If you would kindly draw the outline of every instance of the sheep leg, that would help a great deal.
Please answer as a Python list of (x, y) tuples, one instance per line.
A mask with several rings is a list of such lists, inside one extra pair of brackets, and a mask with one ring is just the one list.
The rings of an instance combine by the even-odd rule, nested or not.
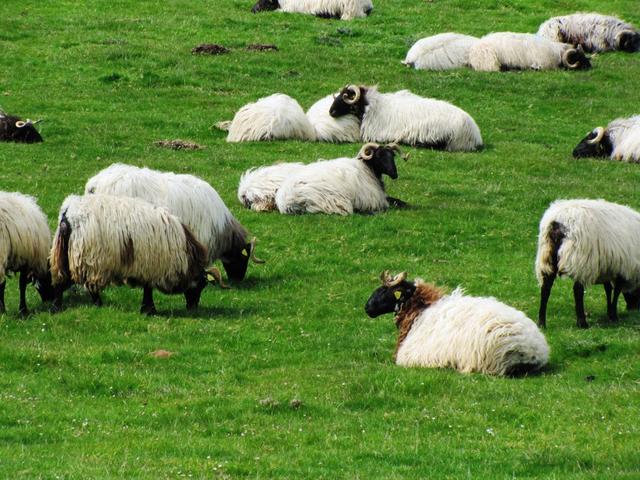
[(63, 293), (65, 289), (63, 285), (57, 285), (55, 288), (55, 295), (50, 308), (50, 313), (57, 313), (61, 311), (62, 307)]
[(89, 294), (94, 305), (100, 308), (103, 304), (99, 291), (89, 291)]
[(6, 313), (5, 302), (5, 292), (6, 280), (0, 284), (0, 314), (2, 314)]
[(575, 282), (573, 286), (574, 299), (575, 303), (575, 308), (577, 320), (577, 327), (587, 329), (588, 325), (586, 321), (586, 315), (584, 309), (584, 287), (580, 282)]
[(543, 277), (543, 284), (541, 288), (541, 294), (539, 312), (538, 325), (543, 328), (547, 327), (546, 326), (546, 312), (548, 300), (550, 296), (551, 291), (556, 275), (554, 274), (544, 274)]
[(393, 197), (387, 196), (386, 199), (390, 206), (395, 208), (399, 208), (399, 209), (408, 207), (407, 203), (399, 199)]
[(143, 292), (143, 297), (142, 304), (140, 312), (147, 315), (156, 315), (157, 311), (154, 304), (153, 297), (153, 291), (151, 287), (144, 287)]
[(611, 302), (612, 286), (610, 282), (604, 282), (603, 285), (605, 291), (607, 304), (607, 311), (610, 312), (611, 304)]
[(640, 288), (630, 292), (622, 292), (625, 299), (627, 311), (634, 310), (640, 310)]
[(24, 269), (20, 271), (19, 286), (19, 291), (20, 295), (19, 304), (19, 313), (22, 317), (28, 315), (28, 309), (26, 303), (26, 289), (28, 282), (28, 272)]
[(621, 292), (622, 288), (621, 282), (615, 280), (614, 285), (613, 298), (609, 309), (608, 310), (608, 317), (611, 322), (618, 322), (617, 307), (618, 299)]

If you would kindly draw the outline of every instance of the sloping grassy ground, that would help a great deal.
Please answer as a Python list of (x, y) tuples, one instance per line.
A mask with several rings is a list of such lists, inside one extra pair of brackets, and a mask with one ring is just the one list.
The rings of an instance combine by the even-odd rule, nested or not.
[[(35, 313), (24, 321), (17, 317), (17, 279), (7, 285), (8, 314), (0, 317), (0, 478), (554, 478), (640, 479), (640, 314), (622, 313), (620, 325), (608, 326), (601, 286), (587, 291), (590, 331), (576, 330), (569, 282), (557, 282), (550, 300), (547, 337), (553, 351), (549, 370), (535, 378), (503, 379), (438, 370), (400, 369), (391, 362), (396, 333), (391, 316), (369, 320), (362, 309), (382, 269), (405, 270), (452, 289), (461, 283), (473, 295), (493, 295), (536, 318), (539, 291), (533, 274), (537, 227), (542, 212), (555, 198), (604, 198), (640, 209), (640, 166), (570, 158), (571, 149), (591, 128), (638, 112), (640, 56), (618, 53), (596, 56), (591, 71), (487, 74), (464, 70), (437, 73), (408, 70), (399, 65), (411, 43), (424, 36), (450, 30), (478, 35), (497, 30), (532, 31), (548, 16), (580, 10), (615, 14), (640, 25), (637, 1), (469, 1), (376, 0), (372, 17), (347, 23), (279, 13), (251, 15), (251, 0), (170, 1), (0, 1), (0, 104), (7, 112), (46, 120), (41, 127), (44, 145), (0, 145), (0, 189), (36, 194), (53, 227), (58, 208), (66, 195), (81, 192), (87, 178), (115, 161), (199, 175), (214, 185), (242, 223), (260, 238), (259, 254), (269, 263), (251, 267), (246, 281), (227, 291), (206, 289), (197, 315), (186, 315), (182, 297), (155, 296), (160, 315), (149, 318), (137, 314), (142, 291), (117, 288), (105, 292), (105, 307), (96, 310), (81, 293), (69, 295), (65, 312), (52, 317), (30, 288), (29, 302)], [(413, 208), (369, 217), (284, 216), (243, 211), (234, 196), (239, 176), (247, 167), (281, 161), (306, 161), (355, 154), (360, 146), (293, 143), (227, 144), (211, 124), (231, 117), (241, 105), (277, 91), (293, 95), (306, 109), (319, 98), (351, 82), (378, 84), (383, 92), (404, 89), (450, 101), (470, 112), (482, 129), (487, 148), (471, 155), (412, 150), (411, 161), (399, 165), (400, 179), (387, 183), (390, 194), (408, 201)], [(152, 145), (155, 140), (178, 138), (196, 141), (207, 148), (196, 152), (163, 150)], [(234, 50), (219, 57), (192, 56), (189, 49), (202, 42), (221, 43)], [(249, 43), (276, 43), (279, 52), (249, 52), (242, 49)], [(169, 359), (154, 359), (147, 354), (161, 347), (177, 353)]]

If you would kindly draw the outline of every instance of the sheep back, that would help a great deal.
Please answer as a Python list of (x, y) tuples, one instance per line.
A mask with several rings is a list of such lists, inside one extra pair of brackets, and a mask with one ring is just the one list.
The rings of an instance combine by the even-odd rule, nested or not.
[(355, 18), (367, 16), (373, 8), (371, 0), (279, 0), (282, 11), (292, 13), (303, 13), (326, 17), (339, 18), (343, 20), (350, 20)]
[(270, 211), (276, 209), (275, 197), (278, 190), (287, 177), (300, 171), (305, 166), (301, 163), (282, 163), (274, 165), (250, 169), (244, 172), (240, 179), (237, 195), (239, 200), (246, 208), (250, 208), (255, 211)]
[(433, 70), (445, 70), (459, 68), (469, 65), (469, 51), (471, 47), (478, 39), (472, 36), (449, 32), (427, 37), (419, 40), (411, 47), (402, 63), (416, 69)]
[(610, 140), (614, 147), (610, 157), (613, 159), (628, 162), (640, 162), (640, 114), (629, 118), (625, 118), (617, 119), (609, 123), (607, 130)]

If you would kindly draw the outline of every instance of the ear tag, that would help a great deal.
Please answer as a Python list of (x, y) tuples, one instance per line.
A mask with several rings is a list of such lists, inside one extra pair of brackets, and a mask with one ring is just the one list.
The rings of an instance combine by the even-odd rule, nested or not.
[(402, 294), (401, 291), (397, 290), (394, 293), (394, 298), (395, 296), (396, 300), (399, 300)]
[(242, 251), (241, 252), (243, 256), (247, 257), (249, 256), (247, 251), (246, 249), (242, 249)]
[(216, 279), (210, 274), (207, 274), (206, 279), (207, 277), (207, 281), (212, 282)]

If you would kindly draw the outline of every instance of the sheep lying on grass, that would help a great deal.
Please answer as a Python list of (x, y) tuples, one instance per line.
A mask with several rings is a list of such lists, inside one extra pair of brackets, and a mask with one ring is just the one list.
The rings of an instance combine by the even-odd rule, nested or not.
[(640, 162), (640, 114), (629, 118), (620, 118), (612, 121), (606, 128), (602, 127), (598, 127), (588, 134), (573, 150), (573, 156), (576, 158), (591, 157), (608, 157), (614, 160), (618, 160), (628, 162)]
[(384, 285), (375, 290), (367, 302), (365, 309), (370, 318), (395, 311), (395, 320), (399, 333), (395, 355), (395, 360), (398, 365), (409, 367), (429, 367), (452, 368), (464, 373), (477, 372), (495, 375), (519, 375), (540, 370), (548, 361), (549, 349), (545, 338), (533, 321), (523, 313), (492, 298), (466, 296), (460, 288), (446, 296), (440, 289), (419, 279), (412, 282), (406, 281), (406, 271), (391, 278), (388, 272), (382, 272), (381, 279)]
[(458, 68), (469, 66), (469, 49), (477, 42), (478, 38), (467, 35), (449, 32), (427, 37), (419, 40), (411, 47), (402, 63), (407, 66), (417, 69), (426, 70), (445, 70)]
[(355, 18), (368, 16), (371, 12), (373, 7), (371, 0), (258, 0), (252, 9), (253, 14), (262, 11), (269, 11), (278, 10), (290, 13), (299, 13), (308, 14), (324, 18), (330, 18), (346, 20), (350, 20)]
[(44, 141), (34, 125), (39, 121), (33, 122), (29, 119), (23, 120), (16, 116), (11, 116), (0, 110), (0, 141), (5, 141), (23, 143), (38, 143)]
[(342, 142), (351, 143), (360, 142), (360, 119), (353, 114), (349, 114), (335, 118), (329, 114), (330, 109), (335, 97), (334, 95), (328, 95), (318, 101), (310, 107), (306, 114), (308, 119), (314, 128), (316, 136), (316, 140), (321, 142), (342, 143)]
[(237, 195), (238, 199), (245, 207), (253, 210), (262, 212), (274, 210), (276, 209), (275, 197), (278, 190), (287, 177), (294, 175), (306, 166), (301, 163), (281, 163), (279, 164), (249, 169), (241, 175)]

